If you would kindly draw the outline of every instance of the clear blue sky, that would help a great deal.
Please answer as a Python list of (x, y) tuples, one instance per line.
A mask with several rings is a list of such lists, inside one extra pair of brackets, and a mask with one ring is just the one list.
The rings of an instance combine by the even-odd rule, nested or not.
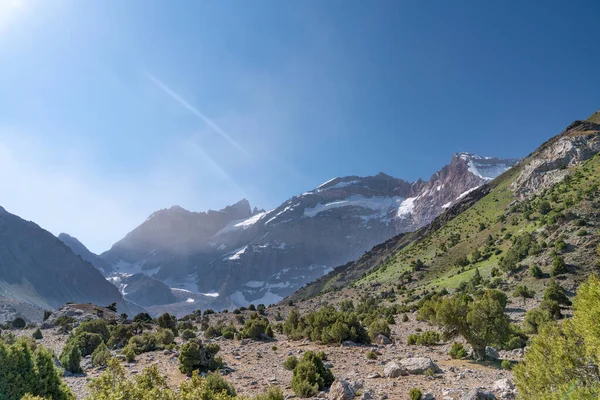
[(427, 178), (459, 151), (505, 157), (522, 157), (575, 119), (584, 118), (600, 108), (600, 55), (598, 51), (600, 6), (599, 1), (332, 1), (201, 0), (153, 1), (91, 1), (0, 0), (0, 205), (58, 234), (62, 230), (78, 237), (94, 251), (103, 251), (157, 209), (176, 204), (195, 211), (219, 208), (245, 197), (261, 208), (273, 208), (292, 195), (308, 190), (335, 176), (386, 173), (409, 180)]

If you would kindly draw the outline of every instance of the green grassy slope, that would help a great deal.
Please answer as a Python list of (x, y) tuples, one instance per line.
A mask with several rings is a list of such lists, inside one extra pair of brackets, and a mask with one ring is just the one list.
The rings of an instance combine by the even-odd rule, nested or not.
[[(558, 176), (569, 175), (566, 179), (529, 198), (520, 198), (515, 191), (522, 182), (517, 181), (522, 171), (548, 157), (548, 152), (564, 145), (558, 141), (566, 138), (578, 143), (599, 139), (600, 126), (592, 123), (576, 121), (564, 132), (550, 139), (516, 166), (493, 181), (473, 192), (439, 217), (430, 225), (415, 232), (398, 236), (374, 248), (358, 260), (337, 268), (331, 273), (301, 289), (291, 297), (295, 300), (305, 299), (330, 291), (352, 286), (366, 289), (378, 285), (416, 289), (453, 288), (470, 279), (477, 269), (485, 279), (505, 273), (508, 263), (501, 261), (511, 254), (519, 238), (526, 235), (529, 254), (521, 255), (503, 283), (530, 282), (534, 287), (543, 286), (543, 281), (530, 276), (527, 267), (535, 265), (541, 268), (548, 278), (554, 257), (561, 257), (567, 262), (569, 272), (559, 278), (578, 282), (585, 278), (588, 272), (596, 268), (600, 221), (598, 184), (600, 184), (600, 160), (597, 155), (569, 168), (559, 162), (552, 167)], [(550, 204), (550, 211), (540, 209), (542, 203)], [(425, 265), (421, 268), (413, 268), (418, 259)], [(580, 270), (587, 273), (576, 274)], [(557, 243), (561, 250), (556, 250)]]

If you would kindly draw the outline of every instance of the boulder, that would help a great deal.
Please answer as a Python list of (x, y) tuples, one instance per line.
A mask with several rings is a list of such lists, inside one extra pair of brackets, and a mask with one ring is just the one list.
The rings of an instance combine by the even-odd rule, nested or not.
[(391, 344), (391, 340), (389, 338), (382, 334), (378, 334), (375, 340), (375, 341), (376, 344), (381, 345), (386, 345)]
[(492, 391), (493, 390), (500, 393), (500, 397), (504, 399), (515, 399), (516, 389), (514, 384), (509, 378), (505, 378), (495, 381), (492, 387)]
[(490, 392), (486, 391), (483, 390), (479, 388), (475, 388), (470, 391), (466, 394), (461, 397), (461, 400), (496, 400), (496, 398), (494, 394)]
[(390, 378), (396, 378), (402, 375), (406, 375), (407, 374), (405, 369), (400, 367), (397, 363), (392, 361), (392, 362), (387, 363), (384, 368), (384, 376)]
[(415, 358), (406, 358), (401, 360), (401, 366), (410, 374), (414, 374), (416, 375), (421, 374), (425, 374), (426, 371), (430, 369), (436, 373), (442, 370), (429, 358), (421, 358), (417, 357)]
[(329, 391), (328, 399), (333, 400), (353, 400), (355, 396), (355, 388), (348, 382), (344, 380), (336, 380), (332, 385)]
[(486, 346), (485, 350), (486, 358), (490, 360), (499, 360), (500, 358), (500, 356), (498, 352), (495, 348), (488, 346)]

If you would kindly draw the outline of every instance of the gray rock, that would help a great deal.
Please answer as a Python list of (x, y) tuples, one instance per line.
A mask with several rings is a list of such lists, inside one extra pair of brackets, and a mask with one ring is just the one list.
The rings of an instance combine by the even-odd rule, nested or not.
[(466, 394), (461, 397), (461, 400), (496, 400), (496, 398), (494, 394), (490, 392), (486, 391), (483, 390), (479, 388), (475, 388), (470, 391)]
[(506, 378), (495, 381), (492, 387), (492, 390), (499, 392), (502, 399), (514, 399), (516, 394), (516, 389), (514, 384), (509, 378)]
[(398, 365), (397, 363), (392, 361), (385, 365), (384, 370), (384, 376), (390, 378), (396, 378), (402, 375), (406, 375), (406, 370)]
[(329, 394), (327, 398), (331, 400), (350, 400), (354, 399), (355, 395), (355, 388), (348, 382), (344, 380), (335, 380), (330, 389)]
[(391, 344), (391, 340), (389, 338), (382, 334), (378, 334), (375, 340), (376, 344), (382, 345), (386, 345)]
[(500, 359), (499, 353), (498, 352), (495, 348), (488, 346), (487, 345), (485, 349), (486, 357), (487, 359), (492, 360), (496, 360)]
[(406, 358), (401, 360), (401, 365), (408, 373), (417, 375), (420, 374), (425, 374), (426, 371), (430, 369), (435, 373), (441, 372), (441, 369), (429, 358), (421, 357), (416, 357), (414, 358)]

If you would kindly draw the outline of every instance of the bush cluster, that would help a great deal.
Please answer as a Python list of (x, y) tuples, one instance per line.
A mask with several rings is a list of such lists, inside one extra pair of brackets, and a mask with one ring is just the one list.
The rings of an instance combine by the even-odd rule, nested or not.
[(297, 396), (305, 398), (314, 396), (321, 390), (332, 385), (334, 377), (329, 368), (324, 366), (323, 362), (326, 357), (323, 353), (316, 353), (309, 351), (304, 354), (302, 358), (297, 364), (293, 370), (293, 376), (291, 384), (292, 389)]
[(20, 399), (27, 394), (44, 398), (51, 398), (55, 400), (75, 400), (74, 395), (61, 379), (59, 373), (54, 364), (52, 355), (44, 346), (37, 346), (33, 343), (24, 339), (20, 339), (11, 345), (0, 340), (0, 398), (7, 399)]
[(441, 338), (439, 333), (434, 331), (428, 331), (414, 334), (410, 334), (407, 339), (407, 345), (432, 345), (436, 344), (440, 342)]

